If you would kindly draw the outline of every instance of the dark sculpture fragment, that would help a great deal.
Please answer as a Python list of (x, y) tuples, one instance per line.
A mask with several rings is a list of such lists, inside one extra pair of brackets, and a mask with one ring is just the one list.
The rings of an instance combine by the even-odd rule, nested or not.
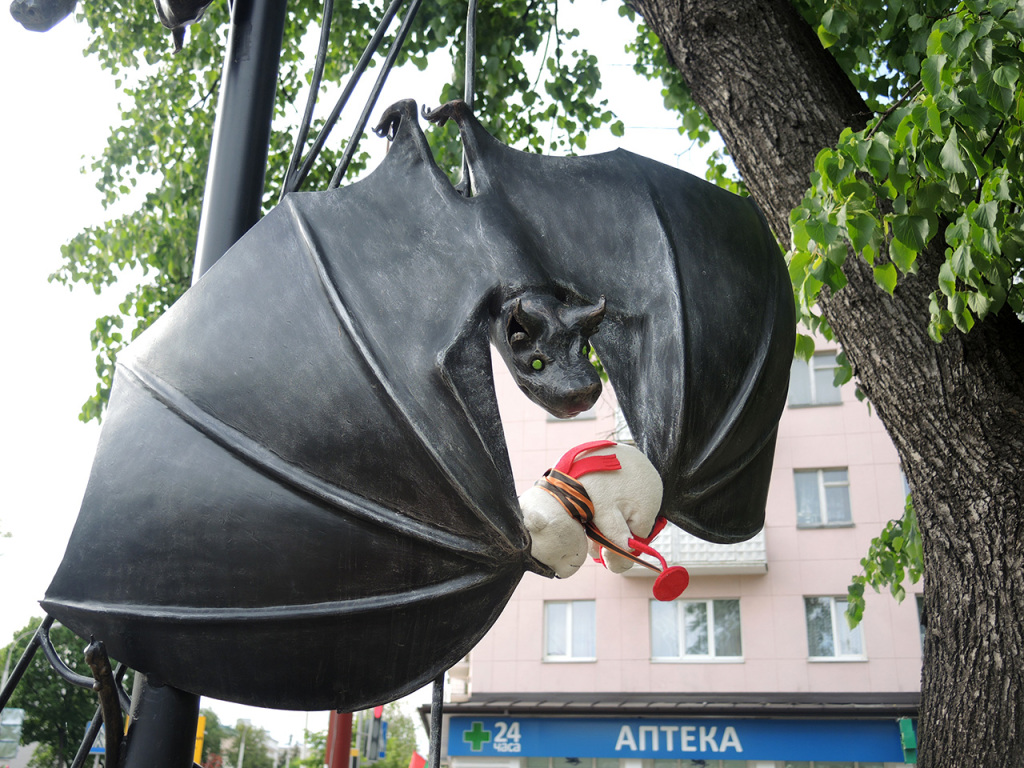
[(432, 114), (458, 121), (467, 155), (470, 194), (460, 194), (435, 164), (410, 101), (389, 108), (381, 127), (396, 137), (383, 164), (364, 181), (326, 192), (292, 194), (239, 241), (170, 311), (122, 354), (88, 489), (67, 552), (43, 602), (46, 611), (80, 634), (104, 640), (111, 655), (156, 680), (193, 693), (277, 708), (356, 710), (396, 698), (425, 684), (468, 652), (496, 619), (526, 569), (551, 574), (530, 557), (493, 389), (488, 339), (492, 339), (525, 392), (557, 415), (569, 415), (591, 405), (600, 388), (587, 361), (588, 344), (595, 344), (636, 440), (665, 480), (663, 515), (699, 536), (724, 543), (750, 538), (762, 525), (777, 424), (785, 398), (794, 334), (792, 297), (779, 249), (754, 205), (673, 168), (621, 151), (591, 157), (550, 158), (513, 151), (488, 135), (460, 102)]
[[(66, 18), (75, 10), (78, 0), (12, 0), (10, 10), (11, 16), (27, 30), (40, 32), (47, 31)], [(171, 30), (175, 53), (181, 49), (185, 38), (186, 27), (200, 20), (213, 0), (154, 0), (158, 17), (163, 26)]]
[(27, 30), (39, 32), (44, 32), (49, 30), (73, 12), (78, 0), (13, 0), (10, 6), (11, 16)]

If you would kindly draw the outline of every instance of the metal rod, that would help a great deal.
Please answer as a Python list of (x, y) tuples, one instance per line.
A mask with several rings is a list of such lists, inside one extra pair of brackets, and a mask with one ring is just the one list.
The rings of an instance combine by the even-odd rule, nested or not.
[(473, 108), (475, 92), (476, 46), (476, 30), (477, 0), (470, 0), (467, 14), (464, 87), (464, 101), (469, 108)]
[(273, 109), (286, 9), (286, 0), (236, 0), (233, 5), (230, 29), (202, 211), (193, 277), (194, 284), (260, 217)]
[(132, 703), (131, 699), (124, 690), (122, 684), (122, 680), (128, 669), (124, 663), (119, 663), (116, 668), (114, 674), (115, 680), (117, 684), (116, 689), (121, 709), (127, 714), (131, 709)]
[(327, 118), (323, 128), (316, 138), (300, 169), (293, 179), (289, 180), (286, 191), (295, 191), (303, 184), (329, 136), (355, 88), (365, 71), (372, 56), (376, 53), (387, 30), (401, 5), (402, 0), (392, 0), (376, 30), (348, 79), (346, 85)]
[(79, 674), (66, 665), (57, 653), (49, 637), (49, 626), (40, 634), (40, 645), (47, 660), (56, 673), (67, 682), (78, 687), (93, 689), (94, 678)]
[(334, 0), (325, 0), (324, 13), (321, 29), (321, 33), (314, 70), (309, 88), (307, 100), (302, 120), (298, 129), (294, 146), (280, 194), (279, 202), (289, 191), (293, 191), (292, 183), (302, 156), (302, 150), (307, 139), (325, 65), (327, 51), (329, 47), (331, 29), (333, 18)]
[[(26, 649), (9, 678), (5, 680), (2, 691), (0, 691), (0, 711), (4, 708), (21, 678), (31, 662), (42, 641), (41, 638), (48, 633), (50, 627), (54, 621), (53, 617), (47, 615), (35, 632)], [(12, 650), (7, 650), (9, 655)]]
[[(470, 0), (467, 15), (464, 78), (464, 95), (463, 100), (469, 109), (473, 109), (475, 93), (476, 45), (476, 32), (477, 0)], [(463, 146), (462, 159), (462, 182), (460, 188), (464, 185), (465, 193), (468, 197), (472, 195), (470, 180), (469, 162), (465, 146)]]
[(386, 79), (403, 45), (408, 32), (421, 4), (422, 0), (413, 0), (408, 9), (405, 17), (371, 93), (365, 105), (357, 126), (352, 135), (343, 155), (342, 159), (331, 180), (328, 188), (336, 188), (346, 172), (354, 154), (371, 112), (375, 106)]
[(100, 728), (103, 722), (102, 711), (102, 707), (97, 707), (96, 711), (88, 727), (84, 738), (75, 757), (72, 762), (70, 768), (82, 768), (91, 751), (92, 746), (97, 738)]
[(440, 768), (441, 734), (443, 708), (445, 671), (435, 679), (433, 686), (430, 719), (429, 768)]

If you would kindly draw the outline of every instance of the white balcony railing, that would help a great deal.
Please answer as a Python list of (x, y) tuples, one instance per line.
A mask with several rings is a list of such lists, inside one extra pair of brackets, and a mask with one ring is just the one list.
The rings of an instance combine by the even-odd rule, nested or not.
[[(682, 565), (692, 574), (709, 575), (763, 574), (767, 572), (767, 560), (764, 530), (748, 540), (737, 544), (715, 544), (700, 539), (685, 532), (670, 523), (653, 542), (652, 546), (662, 554), (670, 565)], [(654, 576), (653, 571), (635, 566), (624, 575), (637, 577)], [(645, 560), (657, 565), (656, 558), (644, 556)]]

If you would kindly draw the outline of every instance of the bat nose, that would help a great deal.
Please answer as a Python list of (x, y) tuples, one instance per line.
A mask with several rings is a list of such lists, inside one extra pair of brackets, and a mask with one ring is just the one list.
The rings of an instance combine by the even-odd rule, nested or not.
[(579, 406), (578, 413), (587, 410), (594, 406), (602, 391), (602, 385), (600, 379), (596, 380), (583, 387), (579, 388), (576, 393), (575, 401)]

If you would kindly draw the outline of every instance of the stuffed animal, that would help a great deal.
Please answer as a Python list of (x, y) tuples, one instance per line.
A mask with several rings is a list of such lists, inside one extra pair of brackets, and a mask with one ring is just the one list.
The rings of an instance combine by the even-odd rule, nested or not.
[[(532, 537), (531, 556), (553, 569), (558, 577), (566, 578), (576, 572), (585, 560), (588, 549), (593, 557), (615, 573), (624, 572), (637, 563), (661, 573), (654, 589), (657, 599), (674, 599), (688, 584), (688, 574), (680, 567), (668, 568), (663, 558), (647, 545), (666, 523), (659, 515), (663, 488), (658, 472), (644, 454), (632, 446), (606, 441), (596, 441), (577, 446), (565, 454), (538, 482), (518, 498), (526, 526)], [(662, 570), (639, 559), (639, 553), (653, 554), (662, 564)]]

